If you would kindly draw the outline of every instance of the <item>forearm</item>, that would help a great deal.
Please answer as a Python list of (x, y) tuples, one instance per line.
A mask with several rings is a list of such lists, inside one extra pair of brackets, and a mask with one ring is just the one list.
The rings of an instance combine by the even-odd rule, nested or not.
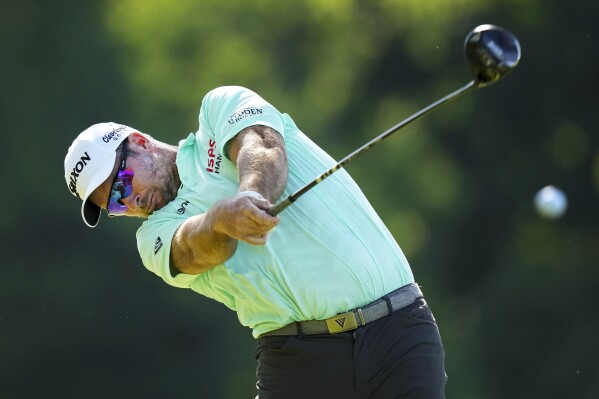
[(235, 252), (238, 241), (218, 229), (218, 219), (224, 216), (224, 203), (217, 203), (206, 213), (194, 216), (186, 220), (180, 227), (173, 238), (171, 249), (171, 268), (186, 274), (199, 274), (228, 260)]
[(239, 178), (239, 191), (256, 191), (269, 201), (274, 202), (282, 193), (287, 183), (288, 165), (282, 136), (272, 129), (264, 126), (252, 126), (239, 134), (237, 144), (235, 161), (237, 165)]
[(279, 218), (268, 215), (265, 211), (270, 208), (271, 203), (265, 199), (243, 195), (238, 196), (218, 201), (206, 213), (188, 218), (180, 227), (172, 238), (171, 253), (171, 271), (173, 275), (179, 272), (187, 274), (199, 274), (223, 263), (234, 255), (239, 240), (252, 245), (265, 245), (268, 233), (279, 223)]

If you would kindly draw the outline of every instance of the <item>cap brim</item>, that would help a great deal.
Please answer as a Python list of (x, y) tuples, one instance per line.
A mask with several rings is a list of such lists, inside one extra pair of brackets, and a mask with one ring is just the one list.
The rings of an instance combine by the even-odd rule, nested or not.
[(82, 210), (82, 216), (84, 221), (89, 227), (93, 228), (98, 224), (101, 212), (101, 208), (90, 201), (85, 201)]
[(97, 225), (100, 217), (101, 208), (90, 201), (88, 201), (89, 196), (110, 176), (114, 168), (114, 162), (116, 158), (116, 152), (114, 152), (102, 162), (102, 167), (99, 168), (91, 180), (88, 186), (88, 190), (85, 194), (83, 198), (82, 208), (81, 209), (82, 217), (87, 226), (92, 228)]

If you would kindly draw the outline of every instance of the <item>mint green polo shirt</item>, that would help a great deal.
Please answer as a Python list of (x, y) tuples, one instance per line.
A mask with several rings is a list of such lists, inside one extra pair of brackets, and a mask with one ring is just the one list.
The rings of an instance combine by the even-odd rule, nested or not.
[(175, 200), (152, 214), (137, 231), (138, 249), (145, 267), (172, 286), (189, 289), (220, 302), (236, 312), (242, 325), (249, 327), (255, 337), (296, 321), (323, 319), (369, 303), (398, 288), (414, 281), (409, 265), (399, 246), (356, 184), (345, 170), (341, 169), (307, 193), (279, 215), (282, 221), (270, 234), (265, 246), (253, 246), (239, 241), (235, 254), (227, 261), (199, 275), (178, 274), (175, 278), (170, 273), (169, 260), (171, 241), (178, 227), (189, 217), (206, 212), (217, 200), (237, 195), (238, 177), (236, 167), (224, 154), (224, 145), (244, 128), (254, 125), (266, 125), (276, 130), (284, 137), (289, 165), (288, 183), (281, 198), (286, 197), (335, 164), (334, 160), (302, 133), (287, 114), (282, 113), (255, 93), (242, 87), (222, 87), (209, 92), (203, 100), (199, 117), (199, 130), (179, 143), (177, 163), (182, 185)]

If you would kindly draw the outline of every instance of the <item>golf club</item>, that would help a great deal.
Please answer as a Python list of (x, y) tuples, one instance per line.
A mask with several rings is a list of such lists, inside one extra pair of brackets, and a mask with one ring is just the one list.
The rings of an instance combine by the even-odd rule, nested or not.
[(477, 27), (468, 34), (465, 40), (464, 49), (467, 62), (473, 78), (469, 83), (426, 107), (392, 127), (348, 155), (328, 170), (280, 202), (274, 205), (266, 212), (270, 215), (275, 216), (285, 209), (305, 193), (332, 174), (400, 129), (444, 104), (480, 87), (484, 87), (497, 81), (517, 66), (521, 55), (520, 45), (516, 37), (505, 29), (495, 25), (486, 24)]

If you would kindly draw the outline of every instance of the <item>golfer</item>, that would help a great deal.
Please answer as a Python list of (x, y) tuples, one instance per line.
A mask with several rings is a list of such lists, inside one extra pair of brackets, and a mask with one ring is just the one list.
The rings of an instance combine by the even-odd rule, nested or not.
[(64, 162), (66, 183), (71, 193), (82, 200), (82, 218), (89, 227), (96, 226), (103, 208), (109, 216), (133, 216), (145, 219), (137, 232), (137, 246), (144, 266), (172, 286), (189, 289), (220, 302), (236, 312), (242, 325), (249, 327), (257, 341), (257, 399), (330, 398), (443, 398), (445, 385), (444, 351), (436, 322), (398, 244), (348, 173), (341, 169), (276, 217), (266, 213), (276, 200), (292, 193), (336, 162), (301, 132), (291, 118), (248, 89), (232, 86), (213, 89), (202, 99), (198, 130), (174, 147), (133, 128), (115, 123), (98, 123), (81, 132), (69, 149)]

